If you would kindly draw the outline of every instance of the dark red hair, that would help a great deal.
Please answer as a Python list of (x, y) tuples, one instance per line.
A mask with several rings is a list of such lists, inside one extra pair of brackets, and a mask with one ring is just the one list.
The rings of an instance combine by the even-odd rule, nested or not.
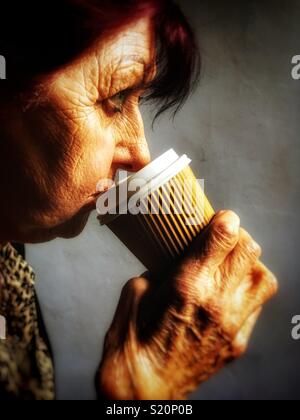
[(81, 54), (103, 35), (108, 32), (146, 14), (152, 14), (157, 40), (157, 61), (158, 71), (157, 76), (149, 88), (147, 98), (159, 102), (160, 106), (158, 114), (174, 106), (176, 111), (184, 102), (193, 88), (198, 78), (200, 69), (200, 58), (192, 29), (177, 4), (172, 0), (54, 0), (42, 1), (30, 0), (19, 2), (9, 0), (1, 8), (0, 39), (0, 54), (6, 58), (7, 66), (7, 79), (4, 83), (10, 92), (17, 93), (29, 87), (39, 77), (63, 67)]

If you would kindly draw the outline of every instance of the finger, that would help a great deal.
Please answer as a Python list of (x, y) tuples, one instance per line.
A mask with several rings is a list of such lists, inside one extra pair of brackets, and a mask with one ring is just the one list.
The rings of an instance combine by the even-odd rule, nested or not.
[(278, 284), (277, 280), (273, 274), (259, 261), (255, 265), (252, 270), (241, 284), (237, 290), (236, 296), (239, 303), (240, 310), (243, 315), (244, 313), (244, 319), (246, 319), (254, 312), (268, 301), (277, 293), (278, 289)]
[(114, 318), (107, 337), (110, 342), (115, 341), (116, 343), (123, 339), (125, 340), (128, 330), (130, 326), (135, 325), (138, 313), (139, 304), (143, 296), (146, 294), (150, 287), (150, 282), (147, 278), (143, 277), (139, 277), (131, 280), (125, 285), (122, 291), (121, 295), (116, 311)]
[(234, 287), (240, 284), (242, 279), (244, 279), (251, 271), (253, 267), (261, 256), (262, 252), (261, 248), (245, 230), (241, 228), (238, 243), (231, 253), (229, 254), (224, 263), (224, 268), (226, 275), (226, 277), (230, 280), (229, 285)]
[(255, 326), (262, 311), (262, 307), (259, 307), (245, 322), (244, 324), (236, 336), (232, 343), (233, 349), (234, 357), (239, 357), (243, 355), (247, 349), (249, 341), (253, 332)]
[(274, 275), (262, 262), (258, 261), (254, 267), (251, 274), (251, 283), (248, 292), (249, 295), (255, 297), (256, 300), (262, 304), (266, 303), (268, 301), (275, 296), (278, 290), (278, 281)]
[(189, 263), (197, 265), (196, 267), (208, 269), (212, 275), (225, 260), (229, 254), (234, 249), (238, 242), (239, 237), (240, 221), (239, 217), (234, 213), (230, 211), (223, 211), (216, 215), (206, 230), (198, 239), (195, 243), (187, 259), (183, 264), (189, 267)]

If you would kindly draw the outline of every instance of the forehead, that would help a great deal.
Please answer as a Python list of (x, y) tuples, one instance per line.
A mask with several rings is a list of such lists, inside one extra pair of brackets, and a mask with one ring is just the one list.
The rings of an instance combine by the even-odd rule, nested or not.
[(128, 85), (140, 84), (151, 79), (155, 71), (155, 35), (152, 21), (150, 17), (143, 17), (125, 26), (117, 29), (108, 35), (99, 39), (96, 43), (77, 60), (65, 68), (58, 72), (54, 79), (55, 85), (71, 86), (84, 87), (90, 94), (95, 96), (99, 94), (104, 98), (112, 95), (123, 88), (129, 87)]
[(117, 29), (113, 33), (99, 41), (94, 48), (94, 53), (101, 59), (110, 66), (113, 71), (116, 68), (121, 64), (125, 65), (134, 62), (138, 64), (150, 64), (153, 60), (155, 52), (155, 44), (153, 26), (150, 18), (145, 17), (134, 21), (124, 27)]
[[(155, 39), (152, 22), (150, 18), (143, 18), (133, 22), (125, 27), (120, 28), (108, 37), (100, 40), (95, 46), (94, 53), (99, 71), (98, 78), (100, 87), (104, 95), (112, 95), (122, 88), (121, 83), (124, 83), (124, 89), (130, 78), (132, 84), (140, 83), (148, 79), (154, 64), (155, 58)], [(109, 91), (104, 90), (109, 89)]]

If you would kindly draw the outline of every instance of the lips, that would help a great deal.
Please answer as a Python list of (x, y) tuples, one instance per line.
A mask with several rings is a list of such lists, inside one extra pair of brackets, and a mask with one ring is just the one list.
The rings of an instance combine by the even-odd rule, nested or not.
[(112, 180), (109, 180), (109, 182), (103, 182), (102, 180), (98, 183), (97, 187), (97, 191), (92, 195), (91, 196), (89, 200), (81, 209), (80, 213), (90, 212), (96, 209), (97, 202), (98, 198), (104, 194), (111, 188), (116, 185), (115, 184)]
[(95, 196), (99, 196), (98, 197), (106, 192), (115, 185), (115, 182), (111, 179), (103, 179), (105, 180), (100, 180), (97, 185), (96, 190)]

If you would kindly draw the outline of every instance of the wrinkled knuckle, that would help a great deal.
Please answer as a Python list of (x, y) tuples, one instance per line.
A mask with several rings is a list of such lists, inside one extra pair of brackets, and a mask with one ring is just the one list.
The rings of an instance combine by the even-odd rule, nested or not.
[(267, 301), (273, 297), (277, 293), (278, 289), (278, 282), (276, 278), (271, 272), (268, 272), (259, 276), (258, 275), (258, 280), (256, 280), (259, 284), (259, 286), (263, 292), (263, 297), (265, 301)]
[(263, 253), (263, 251), (261, 245), (260, 245), (256, 242), (252, 243), (255, 245), (253, 247), (255, 255), (257, 258), (257, 259), (261, 258), (261, 257)]
[(252, 238), (248, 232), (241, 228), (240, 231), (240, 239), (239, 244), (240, 242), (241, 246), (248, 255), (256, 259), (260, 258), (262, 254), (262, 249), (260, 245)]
[(278, 281), (274, 274), (270, 273), (268, 276), (267, 281), (270, 297), (272, 297), (276, 295), (278, 293), (279, 285)]
[(215, 235), (222, 240), (226, 241), (229, 240), (230, 240), (236, 236), (236, 232), (233, 230), (232, 225), (231, 223), (225, 220), (223, 221), (218, 221), (218, 222), (215, 226)]
[(219, 320), (219, 324), (222, 329), (223, 335), (225, 339), (229, 342), (233, 342), (235, 339), (239, 328), (239, 324), (237, 318), (230, 315), (228, 315), (224, 314)]
[(239, 217), (234, 213), (230, 211), (225, 213), (220, 217), (218, 218), (215, 224), (215, 234), (219, 239), (220, 240), (226, 242), (230, 242), (230, 243), (237, 238), (238, 232), (239, 234), (240, 221)]
[(232, 350), (232, 354), (235, 359), (241, 358), (247, 351), (248, 349), (248, 344), (247, 342), (243, 340), (244, 341), (238, 341), (233, 343)]
[(239, 217), (234, 211), (230, 210), (223, 210), (216, 214), (217, 218), (222, 219), (228, 219), (232, 220), (238, 224), (240, 224), (240, 219)]
[(258, 243), (251, 239), (247, 244), (246, 246), (247, 248), (247, 253), (251, 256), (257, 259), (258, 259), (261, 257), (262, 253), (262, 249), (260, 245)]
[(240, 231), (240, 239), (245, 239), (243, 238), (248, 239), (250, 238), (250, 234), (243, 228), (241, 226)]

